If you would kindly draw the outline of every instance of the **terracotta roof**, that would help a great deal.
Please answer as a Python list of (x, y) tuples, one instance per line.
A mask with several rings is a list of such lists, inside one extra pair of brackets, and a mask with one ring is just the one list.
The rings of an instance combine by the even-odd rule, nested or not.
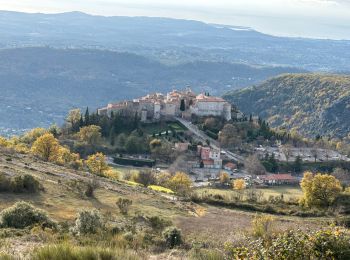
[(196, 97), (197, 102), (228, 102), (223, 99), (219, 97), (206, 96), (203, 94), (201, 94)]
[(236, 165), (234, 163), (228, 162), (230, 163), (226, 163), (225, 166), (225, 167), (232, 168), (230, 169), (236, 168)]
[(202, 160), (203, 164), (206, 165), (214, 165), (214, 160), (210, 159), (206, 159), (208, 160)]
[(270, 174), (272, 175), (261, 176), (262, 179), (267, 180), (273, 181), (276, 180), (276, 181), (279, 180), (289, 180), (291, 181), (298, 180), (290, 174)]

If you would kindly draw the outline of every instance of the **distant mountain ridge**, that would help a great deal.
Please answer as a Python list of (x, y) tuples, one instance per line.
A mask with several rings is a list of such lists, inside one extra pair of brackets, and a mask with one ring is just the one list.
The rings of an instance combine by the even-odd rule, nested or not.
[(302, 70), (290, 68), (253, 67), (242, 64), (234, 64), (222, 62), (205, 62), (201, 61), (169, 66), (163, 64), (135, 54), (96, 50), (91, 50), (39, 48), (0, 49), (0, 133), (13, 133), (10, 131), (39, 126), (48, 126), (54, 122), (62, 123), (65, 115), (70, 108), (75, 107), (85, 108), (89, 106), (91, 110), (110, 102), (133, 98), (157, 91), (166, 92), (175, 88), (182, 89), (189, 85), (197, 92), (205, 91), (213, 94), (220, 95), (232, 88), (237, 88), (253, 84), (275, 75), (286, 72), (298, 72)]
[(291, 130), (295, 130), (307, 136), (312, 137), (318, 135), (343, 138), (350, 133), (350, 75), (344, 75), (306, 74), (286, 74), (270, 79), (259, 85), (227, 93), (224, 97), (238, 106), (243, 111), (248, 114), (253, 113), (267, 119), (270, 124), (275, 127), (283, 127)]
[(350, 41), (315, 40), (311, 39), (276, 37), (243, 28), (225, 25), (208, 24), (196, 21), (164, 18), (136, 17), (112, 17), (94, 16), (77, 12), (57, 14), (31, 14), (14, 12), (0, 11), (0, 48), (47, 46), (61, 48), (89, 48), (113, 50), (139, 54), (169, 64), (178, 64), (196, 61), (232, 62), (266, 66), (289, 66), (301, 68), (308, 70), (335, 71), (350, 71)]

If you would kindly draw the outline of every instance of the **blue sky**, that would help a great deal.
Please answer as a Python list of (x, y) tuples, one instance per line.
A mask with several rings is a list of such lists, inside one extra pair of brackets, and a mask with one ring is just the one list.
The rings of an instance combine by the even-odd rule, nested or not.
[(0, 9), (17, 11), (53, 13), (71, 11), (82, 11), (87, 13), (110, 16), (114, 15), (131, 16), (148, 16), (180, 18), (198, 20), (207, 22), (251, 27), (259, 31), (275, 35), (288, 36), (296, 36), (318, 38), (345, 39), (350, 39), (350, 0), (19, 0), (0, 0)]

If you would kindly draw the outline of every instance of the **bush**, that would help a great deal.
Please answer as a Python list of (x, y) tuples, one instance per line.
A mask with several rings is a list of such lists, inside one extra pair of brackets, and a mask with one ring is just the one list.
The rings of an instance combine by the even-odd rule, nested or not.
[(149, 217), (148, 220), (152, 229), (153, 229), (157, 231), (162, 230), (166, 227), (171, 225), (171, 221), (167, 220), (164, 219), (158, 216), (151, 216), (153, 217)]
[(40, 248), (34, 251), (32, 255), (32, 259), (39, 260), (83, 260), (87, 259), (92, 260), (113, 260), (118, 259), (129, 260), (133, 260), (140, 259), (136, 253), (131, 252), (118, 249), (114, 249), (114, 250), (96, 247), (80, 247), (72, 246), (65, 244), (61, 244), (57, 245), (51, 245)]
[(270, 216), (266, 215), (256, 215), (254, 219), (252, 220), (253, 234), (256, 237), (263, 237), (263, 238), (268, 236), (271, 235), (271, 230), (273, 226), (274, 220), (274, 218)]
[(0, 192), (5, 192), (26, 193), (35, 193), (39, 191), (43, 188), (42, 187), (39, 182), (33, 176), (29, 175), (22, 175), (16, 176), (12, 179), (3, 174), (0, 174)]
[(121, 213), (126, 215), (128, 212), (129, 208), (132, 204), (132, 200), (131, 200), (124, 198), (118, 198), (117, 202), (116, 203)]
[(181, 230), (180, 230), (175, 227), (169, 227), (163, 232), (163, 236), (167, 245), (169, 248), (173, 248), (174, 247), (182, 244), (182, 241)]
[(16, 193), (34, 193), (38, 192), (41, 188), (41, 186), (40, 184), (33, 176), (29, 175), (20, 175), (22, 176), (17, 176), (12, 179), (11, 182), (11, 191), (15, 192)]
[(79, 235), (88, 234), (94, 234), (100, 231), (103, 227), (103, 222), (102, 217), (99, 212), (95, 209), (91, 210), (83, 210), (78, 213), (78, 217), (77, 217), (73, 231)]
[(53, 221), (48, 218), (47, 213), (42, 210), (36, 208), (30, 204), (26, 202), (21, 201), (6, 209), (1, 212), (1, 227), (11, 227), (21, 229), (39, 224), (45, 227), (54, 227), (55, 225)]

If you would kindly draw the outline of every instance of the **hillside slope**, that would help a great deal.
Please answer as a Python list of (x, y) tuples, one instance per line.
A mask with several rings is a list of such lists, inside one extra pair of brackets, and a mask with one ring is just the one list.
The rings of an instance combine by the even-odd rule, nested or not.
[(226, 94), (225, 98), (234, 103), (243, 111), (248, 114), (253, 113), (267, 119), (270, 124), (275, 127), (284, 127), (288, 129), (294, 129), (305, 135), (312, 137), (319, 134), (324, 136), (328, 135), (332, 137), (343, 137), (348, 135), (350, 131), (350, 76), (313, 74), (286, 74), (266, 81), (260, 85), (251, 87)]
[(175, 88), (182, 88), (191, 85), (195, 91), (206, 91), (212, 94), (221, 94), (232, 88), (236, 88), (254, 84), (274, 75), (287, 72), (297, 72), (301, 70), (289, 68), (267, 67), (253, 67), (241, 64), (235, 64), (220, 62), (196, 62), (172, 66), (168, 66), (135, 54), (114, 52), (110, 51), (42, 48), (24, 48), (0, 50), (0, 89), (1, 93), (0, 102), (0, 134), (8, 131), (39, 126), (46, 127), (54, 122), (61, 124), (67, 111), (73, 107), (80, 107), (84, 109), (89, 106), (92, 110), (109, 102), (138, 97), (156, 91), (165, 92)]

